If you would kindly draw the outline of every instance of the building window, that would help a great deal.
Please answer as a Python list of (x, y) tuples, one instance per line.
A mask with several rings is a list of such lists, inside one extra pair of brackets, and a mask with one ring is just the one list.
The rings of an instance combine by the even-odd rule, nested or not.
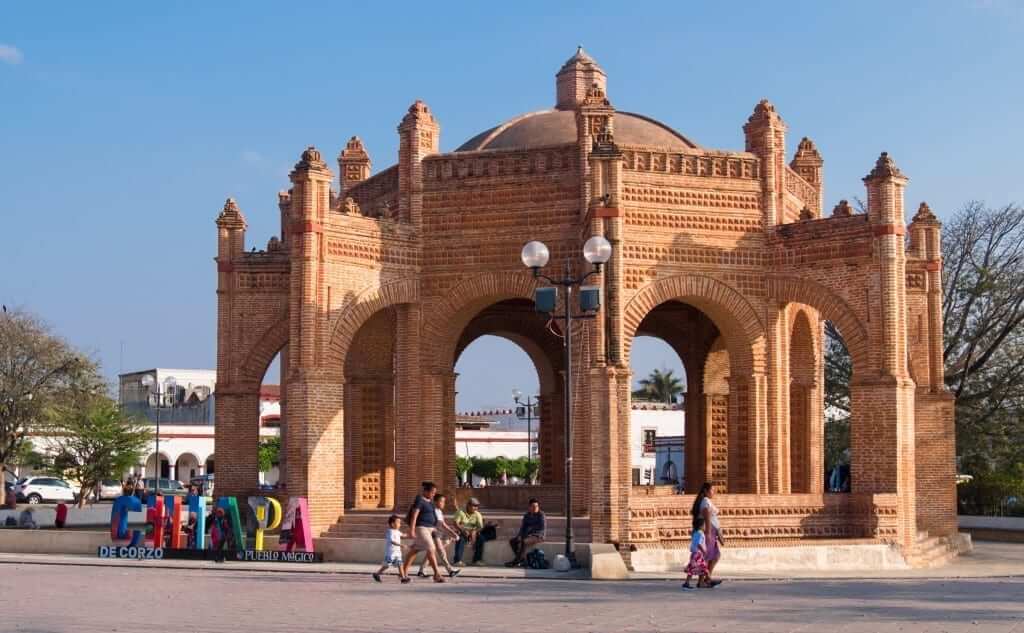
[(643, 447), (642, 448), (644, 455), (651, 455), (655, 453), (655, 449), (656, 429), (643, 429), (642, 434)]
[(632, 485), (637, 486), (641, 485), (641, 472), (640, 468), (632, 468)]

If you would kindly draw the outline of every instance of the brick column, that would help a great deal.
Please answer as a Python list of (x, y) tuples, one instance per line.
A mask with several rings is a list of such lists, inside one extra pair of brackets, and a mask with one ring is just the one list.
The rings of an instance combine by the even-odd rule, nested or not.
[(790, 475), (790, 363), (790, 333), (788, 314), (785, 306), (770, 301), (767, 316), (767, 345), (769, 370), (767, 377), (768, 391), (767, 406), (767, 454), (768, 492), (775, 494), (788, 494), (791, 488)]
[(344, 512), (345, 495), (344, 458), (344, 383), (336, 377), (330, 377), (322, 372), (308, 372), (289, 383), (289, 404), (292, 421), (290, 426), (289, 463), (287, 488), (290, 497), (307, 497), (314, 534), (318, 534), (340, 519)]
[(215, 449), (216, 460), (217, 496), (247, 496), (258, 488), (259, 396), (259, 384), (249, 383), (217, 384), (216, 403)]
[(597, 367), (589, 371), (592, 451), (589, 504), (593, 542), (622, 542), (628, 538), (628, 507), (631, 482), (630, 474), (631, 462), (630, 446), (629, 391), (631, 373), (628, 369), (620, 367)]
[(879, 319), (871, 333), (873, 339), (869, 342), (877, 352), (877, 367), (855, 367), (851, 388), (852, 414), (851, 436), (852, 454), (851, 478), (854, 492), (895, 492), (898, 496), (898, 540), (905, 554), (909, 552), (916, 538), (914, 388), (907, 369), (907, 351), (903, 191), (907, 180), (886, 153), (882, 153), (872, 171), (864, 180), (867, 187), (869, 220), (874, 231), (880, 278), (877, 300)]
[(685, 401), (685, 468), (685, 485), (688, 492), (695, 490), (705, 481), (709, 481), (710, 457), (710, 419), (711, 409), (708, 401), (711, 397), (705, 394), (695, 392), (691, 395), (688, 391)]
[(756, 106), (744, 127), (747, 151), (756, 154), (760, 160), (760, 173), (762, 185), (762, 206), (767, 228), (783, 223), (785, 184), (785, 134), (787, 127), (771, 103), (763, 99)]
[[(396, 403), (396, 465), (395, 504), (396, 509), (405, 509), (419, 491), (420, 484), (427, 472), (423, 455), (432, 440), (426, 436), (428, 431), (421, 418), (421, 411), (431, 410), (427, 399), (428, 395), (421, 382), (423, 371), (420, 351), (421, 341), (420, 304), (403, 304), (396, 307), (397, 314), (395, 352), (396, 365), (395, 369), (397, 394)], [(432, 398), (439, 398), (440, 394), (434, 394)]]

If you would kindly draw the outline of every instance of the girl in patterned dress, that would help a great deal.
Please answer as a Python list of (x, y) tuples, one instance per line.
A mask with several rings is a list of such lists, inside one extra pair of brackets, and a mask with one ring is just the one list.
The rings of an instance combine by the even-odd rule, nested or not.
[(696, 588), (690, 584), (691, 577), (696, 576), (698, 580), (698, 587), (706, 587), (711, 586), (706, 555), (707, 550), (706, 539), (703, 529), (705, 520), (699, 516), (694, 518), (690, 548), (690, 560), (685, 569), (687, 576), (681, 588), (688, 590)]

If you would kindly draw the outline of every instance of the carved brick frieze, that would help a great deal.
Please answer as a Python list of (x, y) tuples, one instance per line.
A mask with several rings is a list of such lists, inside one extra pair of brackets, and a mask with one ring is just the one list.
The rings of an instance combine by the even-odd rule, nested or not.
[(622, 201), (630, 203), (635, 203), (639, 206), (652, 205), (670, 205), (706, 209), (723, 209), (751, 211), (760, 214), (760, 199), (756, 193), (721, 192), (706, 190), (690, 190), (659, 186), (625, 183), (622, 192)]
[(284, 290), (288, 288), (290, 280), (290, 275), (286, 272), (239, 272), (237, 276), (237, 288), (240, 290)]
[(816, 188), (805, 180), (804, 178), (790, 167), (785, 167), (785, 181), (786, 191), (805, 204), (803, 205), (814, 209), (819, 208), (818, 203), (818, 192)]
[(412, 266), (417, 265), (417, 258), (415, 249), (408, 248), (400, 243), (390, 244), (365, 240), (330, 239), (327, 244), (327, 253), (330, 258), (353, 260), (374, 268), (378, 268), (383, 264), (390, 264), (406, 266)]
[(696, 176), (754, 180), (758, 178), (758, 161), (756, 157), (721, 154), (688, 154), (660, 151), (651, 149), (621, 146), (623, 167), (627, 171), (662, 173)]
[(918, 272), (908, 271), (906, 274), (906, 289), (909, 291), (922, 291), (926, 290), (926, 275), (922, 272)]
[[(866, 495), (721, 495), (716, 498), (723, 535), (731, 541), (743, 541), (860, 538), (892, 542), (897, 536), (897, 510), (894, 499), (877, 496), (873, 499)], [(639, 545), (644, 544), (675, 548), (690, 538), (692, 517), (691, 513), (692, 496), (663, 496), (659, 489), (654, 495), (635, 498), (630, 502), (630, 541)]]
[(424, 179), (428, 181), (441, 181), (491, 177), (514, 176), (526, 174), (546, 174), (572, 171), (577, 161), (571, 148), (510, 152), (493, 152), (470, 154), (443, 155), (424, 160)]

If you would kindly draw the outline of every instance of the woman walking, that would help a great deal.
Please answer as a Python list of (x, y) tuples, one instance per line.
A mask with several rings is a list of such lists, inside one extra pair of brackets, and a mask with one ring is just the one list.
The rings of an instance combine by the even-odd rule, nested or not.
[[(704, 482), (701, 487), (692, 507), (693, 518), (702, 518), (706, 536), (705, 542), (706, 552), (705, 557), (708, 569), (708, 578), (712, 577), (716, 566), (721, 554), (721, 548), (724, 544), (724, 540), (721, 535), (717, 508), (712, 500), (715, 495), (714, 486), (709, 482)], [(711, 587), (717, 586), (722, 581), (713, 580), (706, 586)]]

